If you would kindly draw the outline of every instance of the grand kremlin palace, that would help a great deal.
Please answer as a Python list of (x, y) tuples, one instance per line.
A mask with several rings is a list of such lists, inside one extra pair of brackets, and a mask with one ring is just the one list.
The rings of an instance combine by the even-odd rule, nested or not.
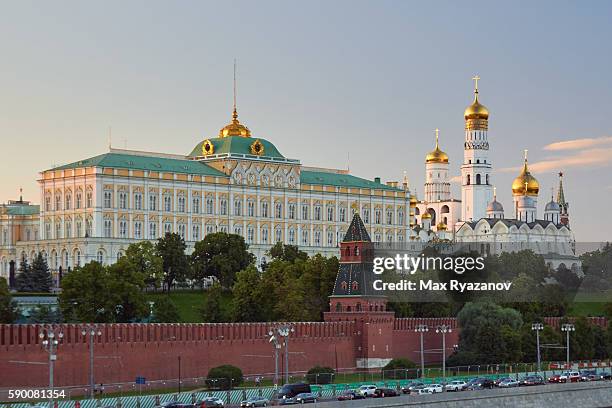
[(107, 264), (115, 262), (131, 243), (145, 239), (156, 240), (169, 231), (182, 235), (189, 249), (208, 234), (219, 231), (243, 235), (259, 263), (265, 261), (265, 252), (277, 241), (298, 245), (308, 253), (338, 254), (337, 243), (342, 240), (354, 212), (358, 209), (374, 241), (405, 241), (410, 235), (410, 192), (394, 183), (381, 184), (380, 179), (368, 180), (351, 175), (343, 170), (304, 167), (299, 160), (284, 157), (272, 143), (262, 138), (253, 137), (250, 130), (240, 122), (235, 108), (231, 122), (220, 130), (218, 137), (200, 141), (188, 156), (110, 149), (108, 153), (40, 172), (40, 207), (19, 199), (0, 206), (0, 276), (9, 277), (11, 271), (15, 272), (21, 258), (30, 260), (41, 251), (54, 274), (94, 260)]

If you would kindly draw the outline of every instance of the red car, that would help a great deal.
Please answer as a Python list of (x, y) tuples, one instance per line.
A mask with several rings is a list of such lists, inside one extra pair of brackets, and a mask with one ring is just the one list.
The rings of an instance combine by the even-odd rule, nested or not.
[(548, 378), (548, 382), (551, 383), (559, 383), (564, 382), (561, 379), (561, 375), (557, 374)]

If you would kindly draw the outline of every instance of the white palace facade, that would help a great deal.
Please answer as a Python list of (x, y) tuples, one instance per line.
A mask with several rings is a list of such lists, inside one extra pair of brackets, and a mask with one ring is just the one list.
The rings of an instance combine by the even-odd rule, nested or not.
[(382, 183), (378, 177), (370, 180), (354, 176), (343, 170), (306, 167), (298, 160), (285, 157), (270, 141), (251, 136), (251, 131), (239, 121), (235, 105), (230, 123), (221, 129), (217, 137), (201, 140), (187, 156), (114, 149), (94, 157), (42, 171), (39, 180), (40, 206), (19, 200), (0, 205), (0, 277), (14, 275), (21, 259), (31, 260), (38, 253), (42, 253), (55, 275), (94, 260), (107, 264), (115, 262), (131, 243), (146, 240), (154, 241), (170, 232), (180, 234), (189, 249), (208, 234), (220, 231), (242, 235), (260, 264), (266, 260), (266, 251), (276, 242), (296, 245), (310, 254), (338, 255), (338, 244), (345, 234), (354, 211), (358, 211), (373, 241), (380, 243), (403, 243), (439, 240), (482, 243), (490, 253), (530, 248), (544, 255), (552, 266), (577, 263), (573, 248), (574, 238), (569, 226), (569, 213), (560, 178), (557, 199), (546, 204), (543, 218), (537, 217), (539, 183), (529, 171), (526, 154), (522, 171), (512, 184), (513, 205), (508, 215), (495, 193), (488, 135), (489, 111), (480, 101), (476, 82), (473, 102), (465, 109), (464, 156), (461, 166), (461, 198), (453, 198), (451, 193), (449, 156), (440, 149), (437, 130), (435, 149), (425, 157), (426, 175), (423, 198), (419, 201), (406, 181)]

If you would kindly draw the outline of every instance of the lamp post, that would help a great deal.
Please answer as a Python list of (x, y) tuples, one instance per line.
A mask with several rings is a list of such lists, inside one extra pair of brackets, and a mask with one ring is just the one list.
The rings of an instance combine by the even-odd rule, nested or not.
[(81, 334), (85, 337), (89, 336), (89, 376), (90, 388), (89, 392), (90, 394), (90, 398), (94, 398), (94, 389), (95, 385), (94, 376), (94, 350), (95, 338), (103, 335), (99, 329), (97, 324), (87, 324), (82, 326), (81, 327)]
[(567, 368), (569, 371), (570, 367), (570, 332), (571, 332), (575, 331), (575, 327), (574, 324), (563, 324), (561, 327), (561, 331), (567, 332), (566, 333), (566, 362)]
[(278, 386), (279, 374), (279, 368), (278, 364), (279, 356), (279, 349), (281, 348), (281, 344), (279, 343), (278, 339), (274, 333), (273, 329), (270, 329), (268, 333), (270, 337), (269, 342), (273, 343), (274, 347), (275, 361), (275, 369), (274, 384), (276, 388)]
[(420, 348), (421, 370), (421, 378), (424, 378), (424, 343), (423, 339), (425, 331), (427, 333), (429, 329), (427, 325), (423, 324), (418, 324), (415, 329), (415, 333), (416, 332), (420, 333)]
[(440, 325), (436, 327), (436, 333), (441, 333), (442, 335), (442, 352), (443, 362), (442, 360), (443, 366), (443, 378), (446, 378), (446, 365), (445, 361), (446, 357), (446, 346), (445, 337), (447, 333), (451, 333), (452, 329), (450, 325)]
[(541, 358), (540, 345), (540, 341), (539, 332), (544, 329), (544, 325), (541, 323), (535, 323), (533, 324), (532, 325), (532, 331), (536, 331), (536, 335), (537, 357), (537, 367), (539, 373), (541, 370)]
[(51, 396), (49, 402), (49, 408), (53, 408), (53, 400), (54, 376), (54, 363), (57, 358), (57, 350), (59, 343), (63, 337), (63, 333), (50, 326), (44, 326), (39, 334), (39, 338), (41, 339), (41, 344), (44, 349), (49, 355), (49, 388), (51, 392)]
[(284, 338), (285, 356), (285, 383), (289, 383), (289, 360), (288, 339), (290, 334), (296, 332), (292, 325), (287, 324), (283, 324), (276, 327), (276, 332), (279, 336)]

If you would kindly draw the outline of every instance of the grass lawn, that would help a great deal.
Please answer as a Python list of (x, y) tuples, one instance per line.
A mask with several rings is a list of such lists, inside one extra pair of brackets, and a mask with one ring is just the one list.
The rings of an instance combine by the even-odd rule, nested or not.
[[(200, 311), (202, 308), (207, 295), (207, 291), (196, 290), (191, 291), (181, 291), (171, 292), (169, 296), (176, 305), (182, 322), (185, 323), (198, 323), (202, 322)], [(230, 293), (224, 293), (221, 302), (221, 309), (225, 316), (229, 315), (232, 297)], [(153, 301), (163, 296), (168, 296), (167, 294), (159, 292), (155, 293), (148, 293), (147, 298)]]

